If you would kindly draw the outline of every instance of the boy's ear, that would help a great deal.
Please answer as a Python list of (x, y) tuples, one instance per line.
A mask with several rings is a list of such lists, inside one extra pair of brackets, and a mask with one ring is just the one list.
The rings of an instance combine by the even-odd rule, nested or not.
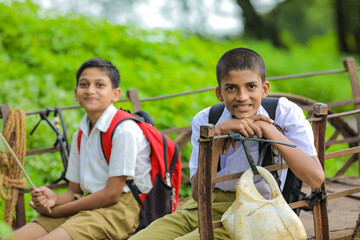
[(223, 102), (224, 101), (222, 95), (221, 90), (219, 86), (217, 86), (216, 89), (216, 96), (220, 102)]
[(269, 91), (270, 85), (268, 81), (265, 81), (262, 86), (263, 90), (263, 94), (262, 98), (264, 98), (268, 95)]
[(113, 103), (114, 102), (118, 100), (119, 100), (121, 93), (121, 89), (119, 88), (115, 88), (113, 91), (113, 95), (114, 93), (113, 97), (112, 101), (113, 99)]
[(77, 87), (74, 88), (75, 101), (78, 101), (77, 94)]

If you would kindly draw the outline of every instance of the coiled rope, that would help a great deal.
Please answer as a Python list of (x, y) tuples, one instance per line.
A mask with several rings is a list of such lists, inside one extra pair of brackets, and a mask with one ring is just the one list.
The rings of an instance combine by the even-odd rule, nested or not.
[[(11, 227), (14, 217), (14, 213), (18, 197), (19, 189), (26, 187), (25, 180), (22, 176), (22, 172), (16, 161), (11, 154), (7, 151), (4, 152), (4, 149), (0, 149), (0, 187), (1, 197), (5, 200), (5, 204), (4, 221), (8, 223)], [(4, 127), (3, 131), (3, 135), (22, 165), (24, 165), (26, 152), (26, 140), (25, 117), (25, 112), (19, 109), (11, 110), (7, 121)]]

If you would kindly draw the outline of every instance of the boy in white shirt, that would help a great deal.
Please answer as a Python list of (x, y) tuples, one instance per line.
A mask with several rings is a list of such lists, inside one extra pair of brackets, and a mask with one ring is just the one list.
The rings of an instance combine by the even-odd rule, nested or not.
[[(274, 121), (270, 119), (269, 115), (261, 105), (262, 99), (266, 97), (269, 91), (270, 85), (265, 79), (265, 65), (260, 55), (250, 49), (238, 48), (227, 52), (219, 59), (216, 70), (218, 83), (216, 90), (216, 97), (225, 104), (225, 108), (215, 127), (215, 135), (223, 135), (233, 132), (241, 133), (245, 137), (258, 137), (297, 145), (296, 149), (287, 146), (276, 144), (274, 146), (297, 177), (314, 188), (319, 188), (325, 178), (323, 170), (318, 159), (314, 145), (312, 130), (302, 111), (298, 106), (284, 98), (279, 99)], [(198, 113), (193, 119), (191, 140), (193, 148), (189, 164), (192, 183), (192, 198), (187, 199), (182, 206), (181, 210), (157, 220), (131, 238), (131, 240), (150, 239), (159, 240), (164, 239), (199, 239), (197, 202), (198, 197), (197, 192), (198, 187), (197, 174), (199, 148), (200, 126), (209, 123), (209, 107)], [(219, 159), (215, 157), (212, 166), (212, 176), (218, 176), (243, 171), (250, 168), (241, 143), (234, 143), (229, 139), (225, 141), (217, 139), (214, 145), (214, 156), (220, 155)], [(220, 221), (222, 215), (231, 205), (235, 199), (235, 180), (217, 184), (212, 194), (212, 209), (214, 221)], [(265, 197), (269, 197), (268, 187), (264, 179), (256, 182), (256, 187)], [(224, 227), (214, 229), (215, 239), (231, 239)], [(248, 143), (252, 158), (257, 161), (259, 149), (258, 141)], [(279, 171), (279, 176), (282, 181), (281, 189), (284, 185), (287, 170)], [(285, 133), (280, 132), (274, 125), (279, 125)], [(217, 170), (220, 158), (220, 171)]]
[[(57, 194), (45, 186), (37, 188), (32, 191), (32, 200), (29, 204), (41, 215), (15, 232), (16, 239), (126, 239), (133, 234), (139, 223), (140, 208), (126, 183), (126, 179), (132, 179), (143, 194), (149, 192), (152, 187), (150, 175), (151, 166), (150, 159), (150, 144), (135, 121), (131, 120), (125, 120), (118, 125), (113, 133), (111, 153), (109, 163), (105, 158), (102, 149), (100, 137), (102, 132), (106, 132), (117, 110), (112, 104), (120, 97), (121, 91), (119, 87), (120, 79), (120, 74), (114, 65), (108, 61), (98, 58), (93, 58), (83, 63), (78, 70), (76, 76), (75, 98), (86, 111), (78, 130), (73, 137), (66, 177), (69, 181), (68, 190), (63, 194)], [(79, 130), (81, 133), (81, 142), (78, 141)], [(47, 209), (51, 208), (51, 214)]]

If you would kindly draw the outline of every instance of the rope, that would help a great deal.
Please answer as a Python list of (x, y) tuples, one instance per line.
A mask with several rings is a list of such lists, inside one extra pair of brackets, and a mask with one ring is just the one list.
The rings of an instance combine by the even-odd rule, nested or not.
[[(16, 161), (10, 153), (6, 152), (0, 152), (0, 177), (1, 197), (5, 200), (5, 204), (4, 221), (8, 223), (11, 227), (14, 217), (14, 213), (18, 197), (18, 193), (20, 188), (25, 188), (25, 179), (22, 178), (22, 172)], [(11, 110), (7, 121), (4, 127), (3, 131), (3, 135), (6, 140), (18, 158), (22, 165), (24, 165), (26, 152), (26, 140), (25, 117), (25, 112), (19, 109)], [(7, 189), (5, 194), (4, 189)]]

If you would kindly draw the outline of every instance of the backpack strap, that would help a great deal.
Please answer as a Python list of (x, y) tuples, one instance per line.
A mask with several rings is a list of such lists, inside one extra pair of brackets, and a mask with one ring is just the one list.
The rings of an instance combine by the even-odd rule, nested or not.
[(221, 116), (225, 108), (225, 106), (223, 102), (215, 104), (211, 107), (209, 113), (209, 117), (208, 122), (212, 124), (216, 125), (216, 124)]
[[(261, 105), (262, 105), (269, 115), (269, 117), (273, 120), (275, 120), (276, 109), (278, 104), (278, 98), (269, 97), (265, 97), (267, 98), (262, 99)], [(261, 144), (260, 147), (260, 149), (262, 149), (266, 147), (266, 150), (263, 163), (260, 165), (264, 166), (268, 166), (273, 164), (271, 153), (271, 147), (265, 146), (263, 145), (265, 144)], [(276, 171), (274, 171), (273, 174), (275, 173), (276, 174), (275, 178), (279, 185), (279, 176), (278, 176)]]
[(107, 131), (101, 133), (101, 144), (103, 153), (107, 163), (109, 163), (111, 154), (112, 144), (112, 140), (114, 133), (114, 131), (119, 124), (123, 121), (129, 119), (131, 119), (137, 122), (141, 122), (141, 120), (137, 118), (133, 115), (123, 110), (118, 110), (114, 116)]
[[(107, 131), (105, 132), (101, 132), (100, 139), (101, 137), (101, 145), (103, 154), (107, 162), (108, 163), (109, 163), (111, 154), (112, 143), (112, 139), (114, 131), (119, 124), (124, 120), (129, 119), (131, 119), (137, 122), (141, 122), (142, 121), (135, 116), (123, 110), (118, 110), (114, 116)], [(78, 135), (77, 142), (78, 149), (80, 154), (81, 141), (83, 132), (80, 128)]]
[(78, 133), (77, 143), (78, 149), (79, 154), (80, 152), (81, 143), (82, 135), (82, 130), (80, 129)]
[(267, 112), (272, 120), (275, 120), (276, 109), (278, 104), (279, 98), (269, 97), (265, 97), (267, 98), (263, 98), (261, 104)]

